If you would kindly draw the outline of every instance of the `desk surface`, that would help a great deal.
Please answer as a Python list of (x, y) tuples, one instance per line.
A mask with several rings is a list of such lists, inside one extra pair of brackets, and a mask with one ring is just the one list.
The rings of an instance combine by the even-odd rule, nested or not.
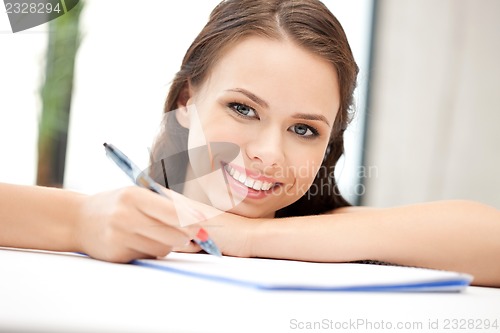
[[(368, 330), (387, 331), (405, 328), (420, 332), (500, 332), (500, 289), (492, 288), (470, 287), (461, 293), (394, 293), (304, 292), (260, 291), (152, 270), (132, 265), (112, 264), (70, 254), (6, 249), (0, 249), (0, 332), (183, 332), (269, 332), (364, 331)], [(211, 306), (208, 302), (212, 299), (216, 303)]]

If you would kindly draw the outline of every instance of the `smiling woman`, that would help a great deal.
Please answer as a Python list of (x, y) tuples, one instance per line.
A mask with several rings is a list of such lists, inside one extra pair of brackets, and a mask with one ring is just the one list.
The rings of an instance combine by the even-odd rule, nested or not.
[[(258, 37), (247, 37), (222, 56), (210, 73), (210, 78), (203, 85), (191, 87), (187, 93), (190, 97), (186, 104), (195, 104), (205, 138), (209, 142), (231, 142), (237, 144), (241, 150), (243, 165), (223, 161), (234, 169), (238, 167), (241, 171), (236, 183), (228, 182), (232, 186), (247, 185), (247, 199), (228, 211), (239, 215), (255, 217), (274, 217), (275, 212), (295, 202), (308, 191), (323, 161), (326, 148), (330, 141), (330, 135), (340, 104), (337, 77), (334, 67), (323, 59), (287, 40), (279, 41)], [(214, 188), (221, 188), (212, 184), (190, 185), (183, 194), (205, 192), (210, 199)], [(188, 108), (180, 102), (178, 106), (187, 112), (178, 111), (177, 116), (187, 114), (196, 108)], [(261, 189), (262, 182), (273, 184), (272, 188)], [(316, 79), (305, 87), (304, 85), (311, 76)], [(307, 206), (302, 204), (300, 208), (307, 215)], [(194, 133), (190, 130), (189, 141), (193, 140)], [(212, 204), (213, 200), (205, 200), (205, 204)], [(323, 211), (337, 207), (322, 207)], [(263, 50), (253, 55), (252, 50)], [(298, 170), (302, 170), (301, 174), (294, 174)]]
[(351, 206), (339, 192), (333, 170), (343, 151), (343, 134), (350, 120), (349, 113), (356, 84), (357, 68), (341, 24), (319, 0), (225, 0), (215, 8), (207, 24), (189, 48), (166, 98), (163, 128), (153, 149), (151, 175), (169, 188), (164, 190), (172, 200), (168, 200), (143, 189), (128, 188), (86, 196), (61, 190), (0, 184), (0, 245), (66, 251), (84, 252), (95, 258), (123, 263), (138, 258), (164, 256), (171, 251), (199, 252), (201, 247), (190, 241), (203, 225), (224, 255), (329, 262), (375, 260), (398, 264), (460, 271), (475, 275), (474, 284), (500, 287), (500, 212), (495, 208), (469, 201), (445, 201), (382, 209)]
[[(176, 118), (157, 140), (152, 155), (152, 165), (163, 158), (187, 149), (188, 145), (177, 138), (179, 130), (175, 125), (176, 121), (189, 129), (189, 105), (195, 105), (202, 125), (201, 130), (207, 141), (235, 142), (242, 150), (244, 174), (252, 173), (270, 178), (273, 187), (263, 192), (252, 188), (261, 180), (254, 178), (248, 180), (246, 196), (260, 199), (257, 203), (244, 200), (228, 211), (250, 217), (291, 216), (316, 214), (349, 205), (340, 194), (334, 176), (334, 167), (343, 152), (343, 134), (349, 121), (349, 111), (352, 106), (358, 68), (341, 25), (321, 2), (309, 1), (286, 2), (280, 1), (245, 3), (228, 1), (220, 5), (214, 10), (208, 23), (190, 47), (171, 87), (165, 107), (166, 112), (176, 110)], [(222, 188), (204, 183), (200, 188), (189, 186), (182, 194), (223, 209), (214, 203), (222, 194), (215, 190)], [(160, 181), (163, 175), (162, 170), (153, 168), (153, 176)], [(313, 196), (307, 193), (311, 189), (317, 194)], [(195, 134), (189, 130), (190, 141)], [(239, 182), (245, 185), (248, 177)], [(204, 192), (207, 198), (199, 197)], [(319, 173), (320, 168), (328, 171)]]
[[(500, 244), (487, 235), (500, 231), (500, 214), (496, 209), (472, 202), (456, 201), (423, 204), (385, 209), (352, 208), (338, 191), (334, 168), (343, 151), (343, 135), (349, 120), (349, 113), (358, 70), (342, 27), (333, 15), (318, 1), (246, 1), (225, 1), (215, 8), (207, 24), (189, 48), (171, 87), (166, 101), (164, 130), (157, 139), (152, 156), (152, 174), (160, 182), (166, 169), (157, 167), (166, 156), (177, 156), (184, 152), (187, 157), (166, 173), (180, 169), (185, 180), (177, 190), (187, 197), (208, 217), (207, 226), (224, 226), (209, 230), (226, 255), (264, 257), (333, 262), (372, 259), (400, 264), (466, 271), (475, 275), (477, 284), (500, 285), (500, 265), (489, 265), (500, 258)], [(222, 151), (212, 152), (210, 148), (214, 143), (228, 143), (239, 147), (238, 159), (226, 159)], [(208, 146), (203, 158), (194, 158), (190, 151)], [(192, 244), (177, 250), (198, 252), (200, 248)], [(474, 223), (467, 216), (480, 216), (480, 222)], [(430, 242), (436, 247), (432, 250), (427, 246)], [(207, 176), (207, 168), (214, 172)], [(205, 173), (195, 171), (201, 167)]]

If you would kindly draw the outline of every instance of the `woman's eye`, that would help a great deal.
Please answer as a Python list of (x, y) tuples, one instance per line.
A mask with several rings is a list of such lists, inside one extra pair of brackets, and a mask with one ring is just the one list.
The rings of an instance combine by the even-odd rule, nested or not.
[(230, 106), (237, 114), (248, 117), (255, 117), (256, 115), (256, 113), (254, 109), (246, 105), (238, 103), (231, 103)]
[(296, 134), (300, 136), (307, 137), (311, 137), (316, 136), (318, 135), (318, 131), (315, 129), (307, 125), (302, 124), (298, 124), (290, 127), (290, 130), (294, 132)]

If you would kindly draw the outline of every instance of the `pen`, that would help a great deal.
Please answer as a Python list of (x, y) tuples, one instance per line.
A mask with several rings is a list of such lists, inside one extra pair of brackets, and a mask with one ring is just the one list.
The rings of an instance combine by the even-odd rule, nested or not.
[[(104, 143), (104, 145), (107, 156), (115, 162), (132, 180), (136, 185), (150, 190), (170, 200), (173, 199), (163, 192), (159, 184), (157, 183), (150, 177), (139, 169), (127, 156), (114, 146), (110, 144)], [(203, 250), (210, 254), (221, 257), (221, 253), (215, 243), (209, 237), (206, 231), (201, 227), (194, 240)]]

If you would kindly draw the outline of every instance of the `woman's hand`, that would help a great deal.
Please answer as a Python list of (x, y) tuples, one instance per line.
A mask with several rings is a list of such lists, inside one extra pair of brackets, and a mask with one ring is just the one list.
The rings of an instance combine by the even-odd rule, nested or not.
[[(260, 219), (252, 219), (219, 210), (210, 206), (186, 198), (184, 199), (189, 201), (189, 205), (204, 215), (206, 219), (199, 224), (206, 230), (210, 237), (219, 248), (223, 255), (241, 257), (252, 257), (251, 241), (253, 232), (259, 224)], [(194, 242), (190, 242), (188, 245), (176, 247), (172, 250), (180, 252), (198, 252), (202, 249)]]
[[(137, 187), (129, 187), (123, 189), (98, 194), (84, 198), (76, 226), (75, 239), (81, 251), (94, 258), (107, 261), (124, 263), (136, 259), (145, 258), (164, 257), (175, 247), (181, 247), (189, 244), (199, 230), (199, 219), (191, 209), (184, 209), (178, 214), (179, 209), (184, 203), (179, 201), (179, 197), (173, 201), (145, 189)], [(191, 225), (180, 228), (180, 219), (183, 225)], [(165, 189), (166, 193), (174, 192)]]

